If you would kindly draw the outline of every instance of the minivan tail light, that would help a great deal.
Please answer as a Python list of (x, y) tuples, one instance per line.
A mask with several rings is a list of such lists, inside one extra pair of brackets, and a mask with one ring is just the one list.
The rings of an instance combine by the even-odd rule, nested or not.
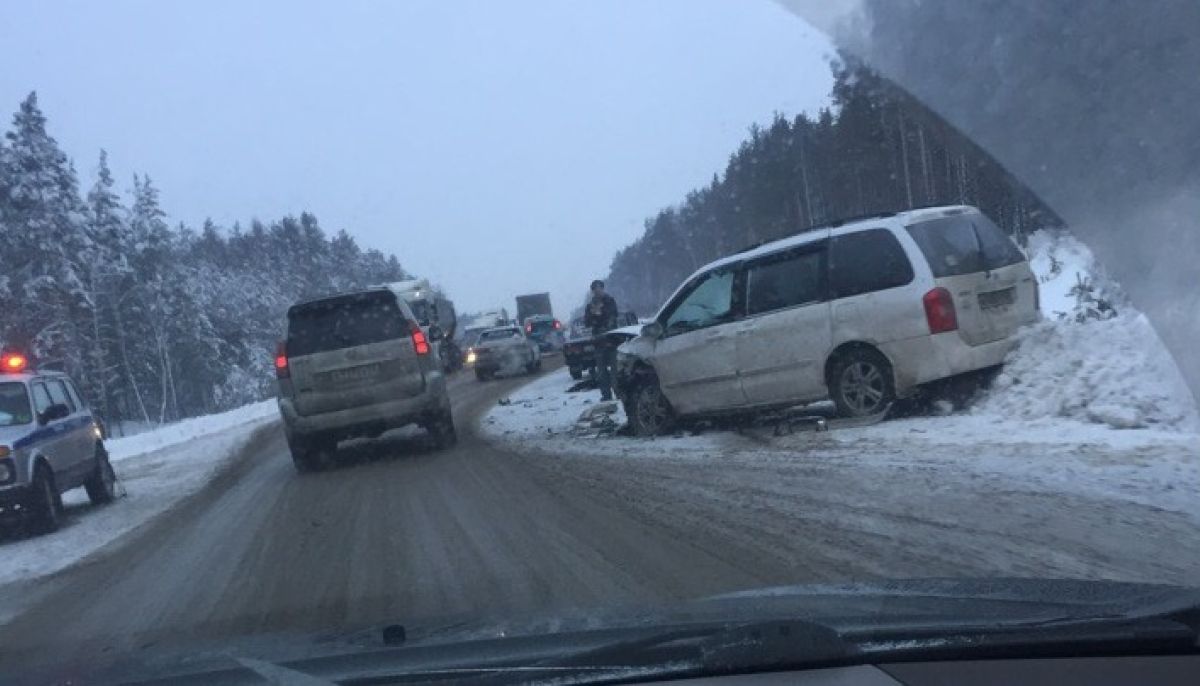
[(955, 306), (950, 292), (942, 287), (936, 287), (926, 293), (923, 297), (923, 303), (929, 328), (931, 334), (943, 333), (957, 330), (958, 326)]
[(274, 363), (276, 374), (278, 379), (290, 378), (290, 372), (289, 361), (286, 352), (286, 344), (283, 342), (278, 342)]
[(425, 355), (429, 354), (431, 349), (427, 337), (418, 324), (411, 322), (411, 336), (414, 350), (417, 355)]

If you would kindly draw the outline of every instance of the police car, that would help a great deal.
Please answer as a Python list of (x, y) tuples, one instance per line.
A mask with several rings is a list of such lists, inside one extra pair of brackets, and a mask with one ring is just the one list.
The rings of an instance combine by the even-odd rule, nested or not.
[(20, 353), (6, 352), (0, 354), (0, 514), (24, 516), (41, 532), (55, 531), (60, 523), (62, 510), (61, 493), (83, 485), (93, 504), (109, 503), (115, 496), (115, 476), (104, 447), (102, 425), (86, 406), (71, 380), (63, 373), (30, 368), (26, 357)]

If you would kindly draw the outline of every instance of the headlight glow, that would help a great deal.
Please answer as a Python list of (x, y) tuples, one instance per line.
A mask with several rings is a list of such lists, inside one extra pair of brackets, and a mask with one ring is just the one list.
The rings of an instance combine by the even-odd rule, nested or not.
[(476, 354), (474, 350), (470, 350), (466, 357), (466, 362), (469, 364), (476, 362)]

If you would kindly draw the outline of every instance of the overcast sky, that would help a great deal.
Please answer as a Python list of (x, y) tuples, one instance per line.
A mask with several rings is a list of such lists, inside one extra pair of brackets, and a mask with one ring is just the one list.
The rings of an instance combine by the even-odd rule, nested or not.
[(463, 310), (508, 306), (516, 293), (550, 290), (561, 316), (582, 297), (589, 279), (605, 274), (614, 251), (639, 236), (643, 220), (720, 171), (752, 122), (768, 122), (773, 112), (813, 112), (827, 102), (829, 41), (772, 0), (449, 1), (300, 3), (293, 0), (174, 2), (7, 2), (0, 21), (0, 111), (11, 113), (30, 90), (37, 90), (53, 134), (76, 163), (84, 189), (90, 186), (99, 148), (107, 148), (114, 171), (127, 188), (134, 172), (151, 174), (172, 220), (197, 225), (208, 215), (224, 226), (311, 210), (329, 233), (344, 227), (364, 245), (395, 253), (409, 270), (443, 285)]

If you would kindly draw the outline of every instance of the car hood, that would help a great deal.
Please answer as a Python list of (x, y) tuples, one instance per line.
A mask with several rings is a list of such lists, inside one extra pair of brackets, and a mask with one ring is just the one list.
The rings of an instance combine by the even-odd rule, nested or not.
[(33, 432), (37, 427), (34, 423), (0, 427), (0, 445), (12, 446), (14, 442), (18, 441)]
[[(487, 621), (450, 619), (435, 623), (407, 622), (345, 634), (260, 636), (215, 644), (192, 645), (186, 650), (123, 658), (109, 664), (104, 676), (118, 681), (165, 679), (173, 683), (186, 675), (200, 683), (216, 680), (238, 682), (238, 675), (259, 678), (246, 665), (245, 658), (334, 681), (372, 674), (427, 670), (466, 669), (500, 659), (512, 664), (532, 664), (557, 656), (570, 655), (683, 627), (723, 626), (774, 621), (801, 621), (834, 635), (872, 635), (929, 637), (939, 631), (975, 632), (981, 627), (1039, 627), (1098, 618), (1156, 617), (1200, 606), (1200, 589), (1157, 585), (1069, 580), (993, 579), (925, 579), (882, 582), (762, 588), (714, 596), (670, 607), (625, 606), (594, 611)], [(403, 634), (403, 642), (384, 640)]]

